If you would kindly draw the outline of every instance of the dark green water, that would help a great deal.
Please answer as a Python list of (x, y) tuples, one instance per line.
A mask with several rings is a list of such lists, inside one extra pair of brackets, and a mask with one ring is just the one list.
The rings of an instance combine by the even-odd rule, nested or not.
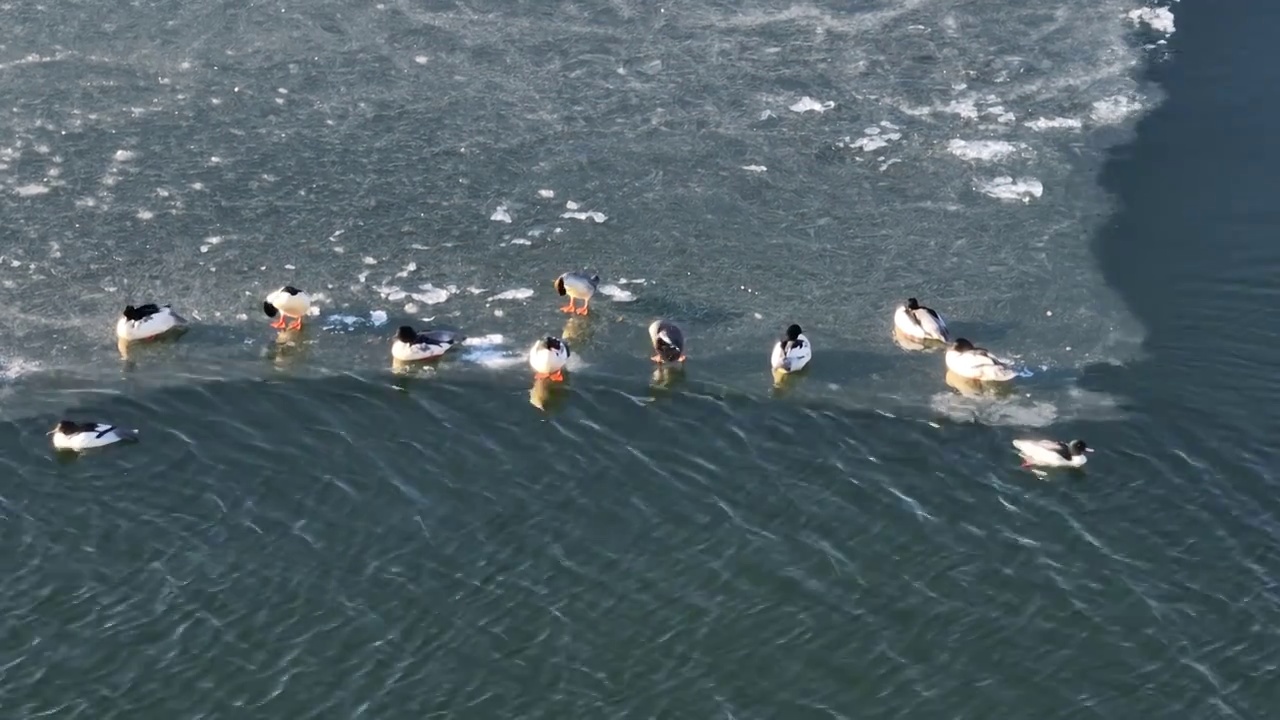
[[(1264, 718), (1275, 705), (1275, 378), (1265, 352), (1280, 329), (1268, 307), (1277, 277), (1268, 104), (1277, 11), (1180, 5), (1170, 45), (1141, 48), (1120, 4), (1068, 16), (1020, 6), (515, 4), (210, 6), (171, 3), (108, 9), (14, 5), (3, 56), (3, 197), (0, 535), (5, 545), (0, 701), (3, 717), (116, 718), (651, 718)], [(891, 308), (909, 293), (943, 310), (957, 331), (1025, 361), (1036, 373), (1008, 396), (970, 396), (945, 384), (939, 355), (901, 351), (887, 336)], [(392, 372), (388, 337), (399, 322), (459, 326), (477, 340), (432, 371)], [(109, 332), (121, 304), (166, 301), (198, 322), (180, 342), (119, 353)], [(1085, 473), (1039, 478), (1019, 469), (1008, 440), (1026, 434), (1087, 438), (1097, 449)], [(43, 433), (62, 415), (140, 427), (143, 442), (73, 459), (54, 456)], [(304, 332), (276, 338), (256, 309), (263, 294), (288, 281), (323, 295), (321, 312)], [(766, 359), (775, 332), (800, 321), (817, 346), (809, 376), (773, 388)], [(550, 280), (576, 266), (596, 267), (611, 287), (590, 318), (565, 321)], [(686, 372), (654, 375), (643, 329), (658, 314), (679, 318), (692, 340)], [(522, 353), (543, 332), (564, 333), (579, 359), (560, 388), (533, 382)], [(984, 193), (1000, 175), (1043, 183), (1025, 203)], [(561, 217), (568, 199), (608, 216), (601, 224)], [(803, 95), (837, 104), (824, 113), (789, 111)]]

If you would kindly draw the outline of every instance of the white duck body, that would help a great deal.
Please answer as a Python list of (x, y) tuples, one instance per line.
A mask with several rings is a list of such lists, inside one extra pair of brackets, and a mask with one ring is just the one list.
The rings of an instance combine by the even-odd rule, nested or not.
[(530, 349), (529, 358), (530, 365), (535, 372), (544, 375), (554, 375), (563, 369), (571, 355), (571, 351), (567, 342), (552, 336), (548, 336), (535, 342)]
[(994, 355), (985, 349), (973, 346), (967, 339), (959, 338), (945, 353), (945, 363), (947, 368), (960, 377), (985, 382), (1007, 382), (1019, 376), (1019, 371), (1013, 367), (1010, 362)]
[(1086, 452), (1093, 452), (1083, 441), (1077, 440), (1067, 443), (1051, 440), (1029, 439), (1016, 439), (1011, 442), (1027, 464), (1052, 467), (1081, 467), (1087, 462)]
[(806, 367), (812, 356), (812, 346), (807, 337), (797, 325), (793, 325), (788, 328), (787, 334), (774, 345), (771, 355), (771, 366), (773, 370), (784, 373), (791, 373), (798, 372)]
[(86, 423), (63, 420), (50, 433), (54, 447), (60, 450), (80, 451), (109, 445), (121, 442), (137, 441), (138, 434), (136, 430), (131, 430), (104, 423)]
[(184, 327), (186, 323), (185, 319), (175, 313), (169, 305), (146, 304), (136, 307), (127, 305), (116, 325), (116, 334), (119, 339), (127, 341), (138, 341), (154, 338)]
[(307, 293), (291, 286), (286, 286), (269, 294), (266, 298), (264, 304), (264, 312), (270, 317), (275, 317), (275, 313), (271, 312), (272, 308), (287, 317), (296, 318), (305, 317), (311, 308), (311, 298)]
[(392, 347), (392, 359), (404, 362), (412, 362), (430, 360), (441, 356), (461, 342), (462, 338), (460, 334), (447, 330), (431, 330), (418, 333), (408, 326), (401, 326)]
[(918, 305), (916, 298), (910, 298), (907, 302), (896, 309), (894, 315), (894, 325), (896, 330), (911, 339), (922, 341), (929, 340), (946, 343), (951, 339), (945, 321), (940, 314), (930, 308)]

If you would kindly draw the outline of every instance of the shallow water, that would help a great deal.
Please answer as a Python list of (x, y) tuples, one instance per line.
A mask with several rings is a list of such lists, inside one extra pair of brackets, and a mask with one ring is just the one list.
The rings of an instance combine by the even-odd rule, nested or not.
[[(11, 100), (0, 124), (0, 198), (9, 226), (0, 264), (1, 447), (0, 530), (10, 551), (0, 607), (12, 619), (0, 703), (22, 717), (784, 717), (1263, 717), (1273, 683), (1275, 452), (1267, 418), (1277, 387), (1262, 349), (1278, 330), (1264, 314), (1249, 333), (1229, 332), (1239, 311), (1274, 296), (1265, 109), (1251, 104), (1272, 71), (1248, 61), (1256, 80), (1220, 83), (1240, 57), (1257, 57), (1276, 13), (1175, 6), (1178, 31), (1167, 37), (1125, 17), (1137, 6), (1099, 2), (1088, 12), (991, 5), (702, 3), (692, 6), (568, 3), (214, 6), (174, 3), (122, 8), (16, 5), (0, 66)], [(946, 384), (939, 353), (904, 352), (888, 336), (893, 306), (910, 294), (943, 311), (955, 331), (1023, 362), (1034, 374), (1004, 396), (970, 395)], [(110, 329), (121, 304), (166, 301), (197, 322), (180, 341), (118, 352)], [(1027, 433), (1086, 438), (1097, 448), (1085, 473), (1040, 478), (1019, 469), (1008, 440)], [(437, 367), (405, 373), (390, 368), (389, 336), (400, 323), (461, 328), (470, 341)], [(79, 458), (54, 457), (43, 433), (61, 415), (139, 427), (143, 442)], [(306, 330), (277, 337), (259, 313), (262, 295), (288, 281), (322, 296)], [(768, 347), (787, 322), (800, 322), (817, 347), (810, 371), (777, 388), (767, 374)], [(558, 314), (551, 279), (578, 266), (599, 271), (606, 289), (586, 319)], [(658, 314), (677, 318), (691, 339), (685, 372), (654, 370), (643, 328)], [(522, 354), (547, 331), (570, 340), (576, 357), (564, 385), (533, 382)], [(1236, 131), (1203, 135), (1230, 109)]]

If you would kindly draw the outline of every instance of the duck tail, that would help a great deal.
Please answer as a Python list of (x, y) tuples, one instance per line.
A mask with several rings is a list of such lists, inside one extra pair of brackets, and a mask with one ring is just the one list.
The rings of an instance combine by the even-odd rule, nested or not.
[(599, 284), (600, 278), (598, 274), (593, 274), (590, 279), (591, 284), (594, 286)]
[(559, 296), (565, 296), (566, 292), (564, 280), (562, 275), (555, 280), (554, 285), (555, 290)]
[(280, 313), (275, 306), (269, 302), (264, 301), (262, 306), (265, 315), (270, 318), (274, 318)]

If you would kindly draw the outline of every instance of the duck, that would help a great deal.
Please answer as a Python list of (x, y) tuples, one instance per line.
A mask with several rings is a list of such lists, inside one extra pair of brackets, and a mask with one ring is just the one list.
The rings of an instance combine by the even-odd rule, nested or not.
[(790, 373), (797, 372), (803, 369), (812, 358), (812, 347), (807, 337), (800, 326), (792, 323), (786, 330), (785, 334), (773, 347), (771, 358), (771, 366), (773, 370), (783, 373)]
[(121, 428), (111, 424), (65, 420), (60, 420), (48, 434), (52, 436), (53, 446), (59, 450), (81, 451), (122, 442), (137, 442), (138, 431)]
[[(588, 275), (584, 272), (573, 271), (562, 274), (554, 282), (554, 287), (557, 294), (562, 297), (567, 295), (569, 299), (568, 304), (561, 308), (562, 312), (588, 315), (589, 300), (595, 293), (600, 280), (598, 275)], [(581, 308), (575, 308), (575, 299), (580, 299), (584, 302)]]
[(568, 343), (561, 339), (553, 336), (547, 336), (533, 343), (529, 355), (529, 362), (534, 371), (536, 379), (549, 379), (555, 381), (563, 381), (562, 370), (571, 356), (571, 351)]
[(288, 329), (300, 330), (302, 326), (302, 318), (309, 312), (311, 305), (311, 297), (306, 293), (293, 286), (287, 285), (268, 295), (263, 303), (263, 310), (267, 317), (272, 318), (279, 316), (278, 320), (272, 323), (271, 327), (281, 329), (286, 328), (286, 318), (293, 317), (295, 322), (288, 325)]
[(186, 325), (186, 320), (174, 312), (169, 304), (161, 305), (149, 303), (140, 306), (126, 305), (116, 325), (116, 332), (118, 339), (126, 341), (137, 341), (153, 339)]
[(399, 327), (392, 346), (392, 358), (398, 361), (410, 362), (436, 359), (461, 342), (463, 336), (453, 331), (436, 329), (418, 333), (409, 325)]
[(894, 328), (909, 338), (917, 340), (930, 340), (945, 343), (950, 342), (950, 336), (945, 321), (938, 312), (930, 308), (919, 305), (918, 300), (913, 297), (907, 299), (905, 304), (898, 306), (894, 314)]
[(655, 362), (661, 363), (666, 362), (682, 362), (686, 361), (684, 335), (680, 328), (672, 322), (664, 319), (658, 319), (651, 323), (648, 330), (652, 346), (655, 352), (651, 359)]
[(1041, 466), (1050, 467), (1081, 467), (1088, 461), (1085, 453), (1094, 452), (1084, 440), (1076, 439), (1068, 443), (1044, 439), (1014, 439), (1011, 444), (1017, 449), (1023, 460), (1023, 467)]
[(976, 347), (966, 338), (958, 338), (947, 351), (945, 357), (946, 367), (955, 374), (967, 379), (988, 382), (1003, 382), (1011, 380), (1019, 375), (1019, 371), (1013, 367), (1010, 362), (994, 355), (984, 348)]

